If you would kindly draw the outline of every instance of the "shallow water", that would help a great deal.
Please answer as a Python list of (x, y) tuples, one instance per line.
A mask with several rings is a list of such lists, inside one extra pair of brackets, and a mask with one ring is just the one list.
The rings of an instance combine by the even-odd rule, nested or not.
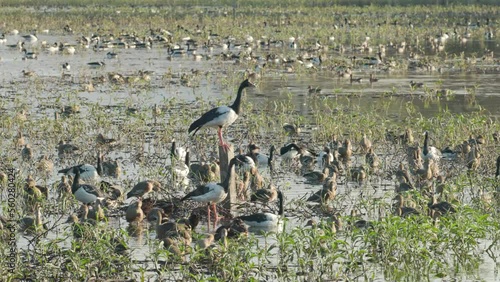
[[(106, 51), (96, 51), (78, 48), (75, 55), (53, 54), (41, 50), (38, 60), (22, 60), (23, 54), (2, 44), (0, 48), (0, 76), (1, 82), (0, 91), (1, 113), (10, 113), (14, 99), (20, 99), (28, 107), (30, 115), (39, 118), (51, 118), (55, 110), (55, 101), (66, 97), (69, 92), (78, 92), (79, 103), (98, 103), (103, 106), (122, 107), (136, 107), (140, 110), (148, 109), (155, 104), (160, 105), (174, 96), (179, 103), (189, 104), (199, 98), (213, 102), (233, 93), (233, 87), (222, 89), (213, 82), (223, 80), (228, 72), (237, 71), (242, 73), (253, 66), (235, 66), (233, 61), (208, 60), (196, 61), (190, 56), (173, 57), (171, 61), (167, 59), (167, 49), (157, 47), (150, 50), (110, 49), (118, 54), (118, 59), (106, 59)], [(270, 103), (290, 97), (299, 113), (307, 117), (314, 109), (310, 107), (311, 103), (323, 99), (334, 99), (342, 105), (358, 104), (361, 110), (368, 105), (389, 99), (394, 101), (386, 114), (393, 118), (400, 118), (405, 114), (401, 107), (410, 102), (425, 116), (433, 116), (445, 107), (452, 113), (469, 113), (483, 109), (489, 112), (492, 118), (500, 118), (499, 65), (494, 65), (483, 72), (475, 71), (462, 72), (449, 67), (429, 72), (406, 71), (402, 72), (385, 72), (366, 67), (354, 72), (354, 77), (363, 77), (365, 81), (353, 84), (337, 78), (334, 71), (319, 71), (305, 72), (300, 75), (284, 73), (282, 69), (270, 67), (264, 70), (258, 86), (246, 99), (257, 105)], [(364, 185), (339, 179), (338, 194), (350, 200), (342, 208), (346, 211), (363, 198), (379, 199), (386, 198), (388, 193), (393, 190), (393, 183), (387, 179), (376, 178)], [(109, 84), (96, 85), (97, 92), (89, 93), (81, 90), (81, 85), (94, 77), (113, 72), (131, 75), (139, 70), (154, 71), (151, 82), (143, 87), (114, 86)], [(306, 184), (301, 176), (288, 174), (276, 180), (276, 185), (285, 189), (287, 202), (304, 197), (304, 193), (310, 194), (320, 187)], [(134, 260), (142, 261), (148, 258), (149, 247), (145, 244), (146, 238), (131, 238), (129, 242)], [(210, 73), (207, 77), (199, 79), (199, 87), (189, 87), (178, 84), (178, 78), (184, 73), (190, 73), (192, 69)], [(480, 277), (486, 281), (492, 281), (498, 279), (493, 260), (486, 257), (480, 268)], [(40, 39), (49, 42), (65, 41), (76, 45), (75, 37), (66, 36), (41, 35)], [(426, 89), (449, 89), (453, 94), (447, 97), (435, 98), (426, 93)], [(301, 226), (305, 223), (297, 218), (295, 212), (286, 212), (289, 219), (288, 229)], [(71, 63), (71, 78), (61, 78), (61, 65), (65, 62)], [(119, 180), (136, 177), (133, 163), (124, 163), (123, 169), (130, 172)], [(111, 220), (110, 225), (117, 228), (125, 228), (128, 224), (121, 218)], [(101, 69), (88, 68), (87, 62), (103, 61), (107, 64)], [(466, 54), (474, 53), (480, 43), (469, 42), (465, 49)], [(310, 95), (307, 90), (308, 84), (323, 89), (320, 94)], [(409, 85), (411, 80), (425, 83), (425, 88), (411, 89)], [(166, 152), (152, 144), (145, 144), (146, 151)], [(21, 70), (31, 70), (37, 73), (36, 77), (23, 77)], [(380, 80), (371, 84), (366, 81), (371, 72)], [(15, 44), (20, 36), (8, 36), (8, 44)], [(367, 218), (374, 219), (378, 216), (375, 211), (366, 211)], [(131, 155), (117, 153), (110, 156), (126, 159)], [(487, 42), (488, 48), (498, 50), (498, 44)], [(21, 248), (26, 247), (26, 240), (22, 238), (18, 242)], [(456, 53), (457, 46), (451, 44), (449, 54)], [(59, 178), (54, 173), (48, 183), (56, 182)], [(361, 164), (361, 158), (358, 154), (354, 159), (355, 164)], [(145, 232), (143, 236), (154, 238), (154, 232)], [(475, 91), (475, 99), (469, 99), (471, 88)], [(383, 274), (378, 274), (375, 280), (384, 281)], [(215, 49), (213, 55), (221, 54), (222, 50)], [(52, 233), (47, 238), (54, 238), (60, 234)], [(67, 240), (61, 246), (69, 246)], [(206, 231), (201, 226), (200, 231)]]
[[(349, 83), (349, 79), (339, 79), (333, 71), (311, 72), (307, 75), (283, 74), (280, 68), (269, 67), (263, 71), (263, 76), (255, 95), (249, 95), (250, 101), (266, 103), (282, 98), (281, 93), (291, 94), (293, 103), (307, 115), (307, 107), (303, 107), (307, 102), (307, 86), (311, 85), (323, 89), (319, 97), (335, 97), (355, 94), (360, 106), (367, 104), (387, 93), (404, 103), (410, 100), (425, 116), (437, 113), (440, 108), (446, 108), (453, 113), (464, 113), (477, 111), (480, 107), (490, 112), (494, 116), (500, 115), (500, 94), (498, 90), (500, 67), (496, 64), (487, 64), (478, 59), (476, 66), (484, 66), (484, 71), (475, 70), (463, 72), (454, 67), (440, 67), (440, 71), (402, 71), (385, 72), (369, 67), (363, 67), (353, 72), (353, 77), (363, 77), (362, 83)], [(167, 52), (165, 48), (141, 49), (111, 49), (104, 51), (94, 51), (90, 49), (80, 49), (74, 37), (41, 35), (34, 48), (40, 52), (38, 60), (22, 60), (23, 53), (5, 46), (19, 41), (21, 36), (8, 36), (8, 42), (0, 45), (0, 76), (3, 81), (0, 96), (5, 98), (8, 93), (22, 94), (27, 80), (42, 80), (45, 85), (45, 91), (49, 97), (58, 92), (55, 88), (61, 81), (61, 65), (65, 62), (70, 62), (72, 78), (63, 80), (72, 82), (70, 89), (81, 89), (77, 84), (86, 82), (92, 77), (104, 75), (113, 71), (128, 76), (140, 70), (153, 71), (150, 91), (154, 97), (151, 101), (140, 102), (145, 107), (161, 102), (166, 98), (174, 97), (187, 101), (192, 101), (194, 97), (213, 98), (218, 97), (221, 90), (213, 87), (211, 80), (199, 79), (199, 88), (183, 87), (175, 87), (169, 83), (169, 79), (162, 79), (163, 75), (177, 77), (185, 73), (190, 73), (192, 69), (202, 72), (208, 72), (213, 79), (223, 78), (227, 72), (240, 69), (233, 65), (233, 61), (207, 60), (195, 61), (191, 55), (173, 56), (171, 61), (167, 60)], [(105, 86), (97, 88), (98, 92), (91, 95), (81, 94), (90, 101), (99, 101), (103, 104), (117, 105), (131, 95), (137, 94), (125, 89), (110, 89)], [(76, 45), (77, 53), (73, 55), (50, 53), (39, 48), (41, 40), (49, 42), (65, 42)], [(421, 98), (429, 97), (425, 89), (448, 89), (453, 97), (440, 98), (424, 107)], [(106, 64), (103, 68), (95, 69), (89, 67), (86, 63), (100, 61)], [(408, 83), (412, 80), (424, 83), (424, 88), (411, 89)], [(37, 78), (24, 78), (21, 70), (36, 71)], [(476, 98), (472, 104), (466, 102), (465, 96), (473, 90)], [(118, 53), (118, 59), (107, 59), (106, 54), (110, 51)], [(369, 84), (369, 74), (373, 74), (380, 81)], [(211, 53), (215, 58), (224, 50), (215, 48)], [(451, 43), (450, 54), (456, 49), (463, 50), (464, 46), (455, 46)], [(476, 47), (465, 48), (466, 56), (471, 54)], [(500, 49), (495, 42), (489, 42), (487, 46)], [(267, 50), (256, 50), (257, 54), (265, 56)], [(113, 94), (113, 100), (107, 99), (105, 94)], [(389, 113), (396, 113), (399, 109), (391, 109)], [(465, 46), (473, 46), (475, 42), (469, 42)], [(339, 56), (332, 51), (330, 57)], [(403, 57), (399, 53), (392, 58)]]

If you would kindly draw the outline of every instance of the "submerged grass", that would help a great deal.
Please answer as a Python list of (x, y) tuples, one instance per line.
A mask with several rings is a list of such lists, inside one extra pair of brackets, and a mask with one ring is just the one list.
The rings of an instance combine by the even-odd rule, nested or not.
[[(189, 267), (183, 267), (175, 271), (175, 276), (202, 279), (208, 275), (214, 275), (224, 280), (234, 280), (265, 279), (271, 277), (265, 257), (279, 257), (275, 279), (346, 279), (362, 276), (369, 280), (382, 268), (386, 279), (399, 281), (403, 279), (430, 280), (434, 277), (462, 275), (463, 272), (475, 273), (486, 251), (497, 262), (498, 246), (488, 244), (499, 241), (494, 234), (498, 233), (499, 224), (495, 209), (487, 206), (481, 201), (471, 201), (472, 207), (463, 206), (455, 216), (442, 218), (436, 222), (424, 215), (403, 219), (392, 215), (373, 222), (373, 226), (365, 230), (353, 229), (333, 233), (327, 229), (320, 233), (317, 229), (294, 228), (289, 232), (268, 235), (277, 240), (269, 246), (260, 246), (257, 240), (250, 238), (241, 243), (232, 242), (219, 254), (196, 252), (190, 255)], [(35, 274), (29, 278), (48, 277), (56, 273), (71, 273), (70, 279), (79, 279), (91, 275), (108, 278), (130, 276), (134, 268), (131, 260), (110, 252), (109, 237), (114, 231), (100, 230), (90, 240), (74, 241), (69, 249), (62, 250), (55, 243), (62, 239), (45, 239), (36, 243), (36, 248), (28, 249), (13, 277), (21, 277), (29, 272)], [(412, 124), (413, 128), (430, 128), (445, 123), (455, 125), (445, 127), (436, 140), (460, 141), (460, 136), (476, 133), (475, 128), (485, 124), (486, 117), (479, 113), (471, 115), (455, 115), (445, 112), (440, 116), (433, 118), (417, 117)], [(354, 114), (348, 112), (340, 113), (332, 117), (318, 117), (317, 125), (326, 126), (336, 124), (336, 128), (319, 128), (318, 131), (345, 133), (348, 125), (363, 125), (367, 127), (348, 128), (352, 134), (370, 129), (373, 136), (382, 135), (389, 126), (401, 126), (398, 122), (387, 120), (385, 124), (364, 122), (383, 119), (373, 111)], [(125, 117), (131, 131), (127, 138), (134, 137), (132, 143), (122, 139), (133, 150), (144, 141), (136, 137), (142, 135), (145, 122), (141, 117)], [(24, 124), (26, 128), (43, 128), (40, 132), (55, 136), (61, 133), (57, 127), (48, 126), (52, 121), (39, 120), (35, 123)], [(86, 142), (81, 133), (89, 126), (70, 117), (66, 121), (69, 128), (81, 128), (75, 136), (75, 143)], [(98, 106), (94, 105), (93, 114), (88, 116), (96, 119), (86, 121), (103, 127), (110, 117), (98, 115)], [(478, 178), (476, 187), (483, 187), (491, 192), (491, 182), (485, 178)], [(454, 182), (455, 187), (449, 194), (467, 189), (468, 180), (463, 183)], [(328, 136), (312, 136), (314, 144), (320, 144), (327, 141)], [(271, 122), (255, 112), (257, 118), (249, 118), (256, 123)], [(484, 171), (491, 171), (492, 163), (485, 162)], [(277, 123), (270, 127), (270, 131), (275, 131), (281, 124)], [(192, 273), (193, 268), (203, 269), (199, 273)], [(28, 135), (36, 141), (37, 133)], [(54, 267), (49, 269), (46, 263), (51, 263)], [(31, 272), (39, 267), (43, 271)], [(499, 130), (492, 124), (492, 130)], [(489, 131), (482, 126), (482, 132)], [(7, 126), (11, 122), (3, 120)], [(376, 208), (368, 205), (367, 209)], [(265, 131), (259, 134), (267, 135)]]
[[(48, 229), (38, 228), (35, 233), (15, 233), (18, 249), (14, 272), (1, 265), (0, 274), (6, 280), (22, 279), (43, 280), (127, 279), (148, 280), (288, 281), (351, 280), (430, 281), (442, 278), (459, 280), (482, 279), (479, 269), (487, 256), (499, 268), (500, 234), (498, 179), (493, 178), (494, 163), (500, 149), (492, 134), (500, 132), (499, 120), (477, 105), (478, 85), (467, 88), (463, 104), (476, 110), (470, 113), (455, 113), (442, 106), (447, 99), (460, 99), (453, 93), (442, 95), (428, 88), (423, 92), (413, 89), (401, 99), (401, 89), (393, 89), (370, 102), (343, 88), (335, 89), (331, 95), (305, 96), (299, 110), (293, 93), (287, 90), (272, 102), (245, 98), (245, 109), (240, 119), (231, 127), (228, 136), (236, 146), (253, 141), (268, 146), (294, 141), (319, 149), (333, 140), (332, 136), (353, 141), (355, 149), (364, 134), (368, 135), (382, 160), (381, 171), (371, 174), (365, 183), (355, 183), (349, 178), (350, 170), (339, 176), (339, 194), (332, 204), (319, 207), (308, 205), (301, 197), (287, 202), (284, 227), (277, 232), (265, 233), (217, 243), (207, 250), (179, 244), (180, 254), (167, 250), (147, 227), (124, 227), (121, 210), (111, 208), (107, 210), (108, 219), (93, 226), (85, 224), (75, 227), (63, 221), (78, 206), (74, 199), (59, 200), (54, 197), (57, 184), (53, 175), (45, 176), (36, 169), (39, 157), (46, 153), (58, 169), (79, 163), (95, 164), (95, 150), (100, 149), (120, 160), (126, 168), (119, 181), (126, 192), (141, 179), (157, 179), (166, 186), (157, 197), (175, 200), (191, 188), (176, 184), (170, 168), (169, 151), (172, 138), (189, 146), (198, 159), (211, 160), (216, 153), (212, 147), (217, 141), (212, 132), (204, 131), (192, 139), (185, 134), (190, 122), (213, 104), (203, 96), (205, 90), (213, 92), (213, 84), (223, 91), (216, 104), (228, 104), (233, 98), (234, 87), (245, 75), (241, 70), (254, 68), (254, 63), (241, 61), (238, 65), (218, 63), (222, 71), (194, 77), (191, 89), (195, 97), (192, 102), (185, 102), (174, 94), (181, 86), (175, 69), (156, 76), (157, 81), (105, 86), (98, 101), (81, 99), (85, 94), (70, 85), (52, 81), (43, 77), (13, 83), (14, 92), (0, 99), (0, 127), (1, 169), (14, 168), (18, 170), (15, 187), (16, 218), (32, 214), (35, 204), (41, 206)], [(260, 34), (262, 21), (271, 21), (285, 38), (310, 31), (304, 42), (333, 35), (337, 39), (330, 47), (353, 44), (369, 32), (376, 32), (375, 44), (393, 40), (414, 42), (420, 48), (414, 36), (436, 36), (441, 23), (463, 21), (463, 16), (492, 17), (498, 13), (496, 7), (471, 6), (437, 7), (328, 7), (303, 9), (305, 2), (291, 1), (296, 5), (284, 12), (278, 7), (255, 11), (252, 3), (239, 3), (235, 18), (221, 14), (201, 14), (196, 20), (217, 32), (242, 38), (247, 34)], [(399, 139), (408, 127), (414, 131), (417, 144), (425, 130), (432, 132), (432, 146), (454, 148), (470, 137), (484, 136), (479, 169), (469, 172), (463, 157), (442, 163), (441, 172), (447, 179), (442, 197), (456, 206), (457, 213), (437, 218), (428, 217), (430, 196), (426, 187), (402, 195), (421, 214), (403, 218), (395, 215), (390, 203), (394, 195), (393, 179), (399, 163), (407, 161), (407, 146)], [(90, 34), (98, 24), (103, 33), (119, 33), (123, 29), (135, 31), (142, 37), (152, 28), (194, 25), (192, 14), (206, 10), (161, 7), (154, 11), (149, 7), (120, 7), (120, 15), (111, 7), (70, 8), (48, 12), (31, 11), (33, 17), (25, 17), (25, 8), (7, 8), (0, 11), (8, 29), (17, 28), (26, 33), (36, 26), (53, 29), (59, 34), (65, 24), (81, 27), (77, 36)], [(291, 76), (271, 68), (262, 70), (262, 87), (270, 78), (280, 77), (284, 89), (293, 79), (314, 77), (346, 63), (347, 58), (325, 58), (326, 70), (316, 71), (301, 68)], [(443, 64), (452, 58), (449, 64), (462, 71), (471, 71), (475, 66), (462, 55), (437, 54), (426, 59), (425, 64)], [(38, 182), (50, 186), (49, 199), (25, 197), (24, 187), (27, 174), (33, 174)], [(285, 191), (293, 191), (294, 179), (288, 167), (278, 167), (274, 181)], [(82, 149), (70, 158), (56, 157), (56, 147), (60, 140), (70, 141)], [(388, 24), (403, 15), (419, 20), (414, 30), (398, 37), (403, 28)], [(361, 28), (346, 33), (333, 27), (332, 14), (341, 21), (346, 15)], [(25, 142), (32, 145), (36, 157), (30, 161), (21, 159), (18, 132), (22, 132)], [(95, 139), (98, 132), (118, 140), (117, 148), (96, 147)], [(158, 85), (173, 93), (159, 103), (159, 113), (153, 114), (152, 110)], [(299, 136), (288, 136), (281, 127), (286, 123), (295, 124), (304, 130)], [(394, 70), (405, 72), (409, 67), (406, 59), (394, 59)], [(430, 116), (423, 113), (417, 102), (427, 106), (439, 106), (437, 114)], [(364, 155), (355, 151), (352, 166), (365, 164)], [(316, 218), (320, 223), (311, 227), (302, 227), (303, 220)], [(339, 217), (344, 224), (342, 228), (333, 228), (332, 215)], [(6, 240), (0, 240), (0, 253), (8, 254), (9, 246)], [(2, 215), (7, 213), (6, 192), (2, 191)], [(388, 21), (374, 29), (374, 18)], [(118, 105), (102, 106), (103, 102), (116, 99)], [(173, 37), (177, 41), (184, 33), (177, 29)], [(189, 207), (183, 206), (179, 215), (189, 214)], [(62, 110), (68, 106), (81, 111), (74, 113)], [(2, 239), (9, 235), (9, 230), (0, 229)], [(130, 252), (125, 250), (130, 242), (137, 242)], [(25, 1), (26, 5), (41, 5), (35, 1)], [(61, 5), (57, 0), (44, 5)], [(292, 25), (284, 25), (285, 20), (293, 21)], [(194, 234), (194, 242), (203, 236)], [(80, 76), (88, 80), (88, 73)]]
[[(213, 250), (183, 249), (188, 260), (181, 264), (161, 246), (152, 246), (152, 252), (146, 255), (146, 263), (142, 266), (128, 255), (116, 253), (111, 237), (127, 242), (129, 235), (103, 224), (100, 228), (88, 230), (89, 234), (78, 240), (72, 239), (67, 230), (60, 234), (66, 237), (37, 237), (19, 256), (15, 274), (1, 273), (10, 277), (25, 277), (33, 279), (51, 277), (78, 280), (92, 276), (109, 279), (131, 277), (138, 273), (150, 278), (152, 271), (165, 278), (173, 276), (183, 279), (203, 280), (210, 276), (227, 281), (274, 279), (287, 280), (373, 279), (382, 273), (385, 279), (399, 281), (408, 279), (430, 281), (438, 277), (482, 277), (477, 271), (486, 254), (498, 264), (498, 231), (500, 227), (497, 203), (484, 201), (477, 191), (491, 195), (497, 182), (491, 177), (498, 148), (489, 137), (500, 129), (486, 112), (480, 111), (470, 114), (454, 114), (445, 110), (432, 117), (425, 117), (412, 107), (411, 103), (405, 104), (398, 117), (387, 117), (387, 107), (393, 107), (391, 99), (361, 107), (355, 99), (342, 100), (332, 97), (311, 100), (311, 110), (306, 117), (294, 112), (291, 99), (283, 99), (268, 108), (262, 108), (245, 101), (247, 111), (239, 123), (242, 129), (234, 129), (232, 135), (237, 140), (272, 140), (278, 144), (284, 143), (289, 139), (281, 130), (282, 123), (295, 121), (307, 130), (302, 141), (316, 147), (329, 142), (332, 134), (358, 140), (368, 131), (380, 154), (387, 155), (383, 170), (389, 174), (405, 156), (401, 145), (396, 145), (385, 138), (388, 131), (401, 135), (407, 127), (434, 132), (433, 144), (440, 148), (460, 144), (466, 136), (484, 135), (490, 144), (484, 148), (492, 153), (484, 157), (480, 169), (472, 176), (459, 161), (443, 168), (450, 179), (446, 193), (460, 205), (456, 214), (436, 220), (426, 216), (428, 197), (413, 192), (416, 209), (423, 215), (404, 218), (392, 216), (392, 207), (368, 197), (365, 202), (354, 198), (348, 207), (365, 211), (373, 219), (370, 227), (361, 229), (354, 226), (354, 218), (344, 215), (345, 227), (337, 232), (332, 232), (330, 223), (317, 228), (294, 227), (289, 231), (266, 234), (262, 241), (252, 236), (229, 242), (227, 248), (220, 244)], [(176, 107), (162, 109), (162, 126), (153, 126), (151, 112), (140, 108), (138, 114), (127, 115), (124, 108), (110, 110), (95, 103), (81, 103), (82, 113), (55, 120), (40, 116), (40, 110), (50, 113), (53, 109), (32, 109), (20, 99), (14, 101), (13, 109), (24, 108), (33, 115), (20, 125), (13, 120), (17, 117), (15, 111), (2, 117), (2, 135), (8, 137), (2, 141), (6, 156), (18, 154), (12, 147), (12, 134), (20, 128), (40, 152), (54, 148), (61, 137), (80, 145), (92, 143), (96, 132), (106, 132), (118, 138), (123, 145), (124, 158), (136, 164), (139, 175), (157, 178), (161, 175), (163, 181), (168, 181), (169, 174), (159, 174), (170, 149), (163, 146), (169, 137), (179, 135), (198, 112), (208, 106), (203, 100), (196, 105), (183, 105), (180, 116)], [(205, 151), (207, 136), (203, 133), (191, 143), (196, 151)], [(348, 209), (340, 199), (333, 203), (333, 210), (346, 214)], [(92, 160), (93, 152), (84, 151), (80, 160)], [(51, 199), (42, 207), (48, 210), (58, 203)], [(17, 192), (22, 194), (24, 183), (20, 178), (17, 184)], [(370, 182), (375, 183), (387, 177), (373, 175)], [(20, 166), (22, 173), (29, 172), (31, 166)], [(172, 186), (167, 194), (173, 196), (178, 188)], [(13, 160), (3, 159), (3, 165), (14, 165)], [(144, 151), (144, 144), (150, 144), (154, 151)], [(307, 205), (299, 206), (310, 214), (314, 214)], [(71, 94), (60, 101), (75, 99)], [(18, 206), (24, 207), (23, 200), (19, 199)], [(8, 245), (1, 243), (3, 253)], [(57, 211), (67, 213), (69, 209)], [(170, 104), (177, 104), (174, 98)]]

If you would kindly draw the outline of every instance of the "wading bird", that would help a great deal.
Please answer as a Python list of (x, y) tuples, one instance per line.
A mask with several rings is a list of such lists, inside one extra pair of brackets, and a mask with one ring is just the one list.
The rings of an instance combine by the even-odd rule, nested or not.
[(216, 204), (222, 202), (227, 196), (228, 190), (231, 183), (235, 181), (235, 175), (234, 166), (238, 160), (234, 158), (230, 161), (229, 168), (229, 174), (226, 178), (223, 183), (208, 183), (204, 185), (199, 186), (193, 191), (189, 193), (184, 197), (180, 200), (183, 201), (189, 199), (194, 200), (192, 201), (207, 203), (208, 225), (208, 229), (210, 229), (210, 207), (211, 205), (215, 215), (214, 218), (214, 229), (216, 225), (218, 220), (216, 208)]
[(222, 133), (223, 127), (227, 127), (233, 123), (237, 119), (241, 109), (241, 98), (243, 89), (248, 87), (255, 86), (247, 79), (242, 82), (239, 87), (236, 98), (233, 104), (229, 106), (221, 106), (214, 108), (209, 111), (205, 113), (198, 119), (191, 124), (188, 130), (189, 133), (193, 132), (193, 136), (200, 129), (204, 127), (218, 127), (218, 135), (220, 143), (218, 144), (227, 150), (229, 147), (229, 145), (223, 141)]

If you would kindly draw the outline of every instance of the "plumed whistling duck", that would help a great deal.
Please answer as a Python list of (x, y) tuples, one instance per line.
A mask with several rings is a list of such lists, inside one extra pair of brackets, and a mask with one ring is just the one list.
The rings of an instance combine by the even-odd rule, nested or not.
[(141, 198), (148, 193), (154, 190), (154, 191), (158, 191), (161, 187), (161, 185), (158, 181), (154, 180), (145, 180), (147, 181), (142, 181), (136, 184), (132, 189), (132, 190), (127, 193), (127, 198), (136, 197)]

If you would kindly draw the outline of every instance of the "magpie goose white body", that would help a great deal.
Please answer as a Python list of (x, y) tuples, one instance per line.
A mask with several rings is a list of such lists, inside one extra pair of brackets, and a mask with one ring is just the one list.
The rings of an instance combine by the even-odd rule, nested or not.
[(186, 161), (177, 163), (176, 165), (172, 167), (174, 174), (178, 177), (182, 179), (187, 179), (189, 172), (189, 150), (184, 157), (185, 160)]
[(316, 154), (303, 147), (299, 147), (298, 145), (294, 143), (290, 143), (280, 149), (280, 153), (282, 160), (286, 161), (290, 161), (299, 158), (297, 157), (310, 156), (315, 156)]
[(189, 185), (190, 181), (188, 177), (190, 171), (189, 166), (190, 168), (190, 162), (189, 149), (185, 149), (176, 145), (175, 138), (172, 142), (171, 153), (171, 165), (169, 168), (173, 176), (174, 181), (182, 186), (186, 187)]
[(70, 71), (71, 67), (69, 63), (67, 62), (63, 64), (62, 63), (62, 67), (63, 71)]
[(171, 171), (172, 172), (174, 181), (178, 184), (184, 187), (186, 187), (190, 184), (190, 180), (188, 177), (190, 170), (190, 157), (189, 148), (185, 153), (184, 157), (184, 161), (182, 163), (179, 159), (177, 162), (173, 162), (172, 164)]
[(183, 147), (181, 147), (177, 146), (175, 139), (172, 140), (171, 153), (171, 157), (174, 157), (179, 160), (184, 160), (186, 156), (187, 150)]
[(29, 52), (24, 48), (23, 47), (22, 51), (24, 54), (24, 59), (37, 59), (37, 53), (33, 52)]
[(22, 36), (24, 41), (28, 43), (31, 43), (32, 44), (38, 41), (38, 36), (37, 38), (36, 34), (30, 34)]
[[(321, 169), (324, 168), (326, 162), (325, 161), (325, 160), (329, 162), (327, 163), (333, 163), (334, 159), (334, 157), (329, 147), (325, 146), (324, 150), (319, 153), (317, 159), (317, 164), (319, 164)], [(325, 159), (326, 158), (328, 159)]]
[(280, 155), (283, 161), (290, 161), (296, 159), (299, 155), (300, 151), (300, 147), (299, 147), (294, 143), (292, 143), (285, 146), (280, 149)]
[(240, 154), (239, 154), (234, 157), (238, 159), (238, 163), (237, 167), (239, 170), (240, 171), (246, 172), (256, 167), (256, 165), (257, 159), (256, 159), (254, 154), (250, 152), (249, 154), (243, 155), (240, 149)]

